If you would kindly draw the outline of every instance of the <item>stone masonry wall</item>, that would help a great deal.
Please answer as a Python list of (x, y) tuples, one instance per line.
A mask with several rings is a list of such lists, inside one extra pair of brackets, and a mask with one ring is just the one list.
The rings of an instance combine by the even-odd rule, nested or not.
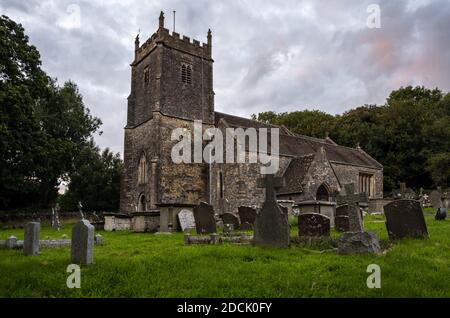
[[(135, 212), (135, 206), (138, 202), (139, 196), (142, 192), (149, 201), (150, 193), (151, 168), (150, 170), (151, 159), (159, 156), (160, 148), (159, 140), (160, 130), (160, 117), (157, 113), (152, 119), (137, 127), (132, 129), (125, 129), (124, 156), (124, 169), (121, 187), (120, 212), (127, 213)], [(138, 171), (139, 161), (142, 154), (145, 154), (147, 163), (147, 178), (148, 182), (145, 184), (138, 184)]]
[[(159, 200), (161, 204), (197, 204), (201, 201), (208, 202), (208, 185), (209, 165), (205, 163), (177, 164), (173, 163), (171, 156), (173, 146), (180, 142), (177, 140), (171, 142), (171, 135), (174, 129), (179, 128), (184, 128), (191, 132), (192, 139), (193, 133), (194, 122), (165, 116), (161, 116), (161, 133), (160, 137), (161, 149), (159, 161), (160, 178), (159, 181)], [(203, 131), (207, 128), (213, 126), (203, 125)], [(191, 149), (192, 160), (194, 153), (193, 149)]]
[(310, 166), (306, 175), (303, 184), (302, 182), (303, 191), (298, 201), (316, 200), (316, 196), (318, 188), (323, 184), (325, 185), (331, 196), (332, 194), (340, 191), (339, 181), (336, 176), (330, 163), (326, 157), (325, 153), (319, 150)]
[(374, 198), (383, 198), (383, 170), (379, 170), (371, 168), (361, 167), (342, 164), (332, 162), (333, 168), (342, 186), (349, 183), (355, 183), (355, 189), (358, 190), (358, 179), (360, 173), (371, 174), (374, 176), (375, 190)]

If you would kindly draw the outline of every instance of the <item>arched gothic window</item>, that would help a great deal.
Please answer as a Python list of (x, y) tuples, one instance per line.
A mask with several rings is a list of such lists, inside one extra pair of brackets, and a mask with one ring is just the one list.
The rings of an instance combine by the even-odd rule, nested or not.
[(319, 201), (329, 201), (330, 199), (330, 194), (326, 185), (322, 184), (318, 189), (316, 195), (316, 200)]

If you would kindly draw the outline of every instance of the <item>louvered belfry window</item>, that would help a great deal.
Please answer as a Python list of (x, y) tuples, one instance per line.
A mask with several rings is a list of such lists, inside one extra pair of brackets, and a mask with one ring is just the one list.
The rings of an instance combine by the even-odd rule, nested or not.
[(192, 66), (184, 64), (182, 65), (181, 76), (182, 82), (186, 84), (192, 84)]

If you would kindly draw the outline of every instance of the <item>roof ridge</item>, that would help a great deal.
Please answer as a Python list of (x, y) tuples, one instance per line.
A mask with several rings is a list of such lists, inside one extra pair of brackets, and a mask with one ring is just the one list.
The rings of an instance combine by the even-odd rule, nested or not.
[(216, 114), (220, 114), (223, 115), (240, 119), (243, 119), (248, 121), (262, 124), (278, 128), (282, 129), (283, 128), (279, 125), (278, 125), (267, 123), (249, 118), (239, 116), (225, 113), (221, 112), (215, 111)]

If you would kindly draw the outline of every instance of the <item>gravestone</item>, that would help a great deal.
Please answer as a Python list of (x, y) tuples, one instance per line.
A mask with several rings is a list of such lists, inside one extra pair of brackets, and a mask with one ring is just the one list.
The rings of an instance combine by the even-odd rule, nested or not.
[(221, 217), (223, 221), (224, 226), (228, 224), (229, 224), (233, 225), (233, 229), (238, 229), (239, 227), (239, 221), (238, 217), (233, 214), (229, 213), (224, 213), (226, 214), (222, 214)]
[(435, 190), (433, 191), (432, 191), (429, 197), (430, 202), (431, 206), (435, 209), (442, 207), (442, 193), (439, 191)]
[(40, 223), (36, 222), (31, 222), (25, 225), (24, 238), (23, 250), (25, 255), (30, 256), (35, 256), (39, 254), (39, 243), (40, 227)]
[(447, 216), (447, 209), (445, 208), (438, 208), (435, 216), (435, 220), (445, 220)]
[(95, 244), (100, 245), (104, 244), (103, 243), (103, 239), (102, 235), (98, 234), (96, 236), (95, 234), (94, 240)]
[(266, 194), (264, 203), (259, 213), (257, 213), (254, 228), (254, 244), (260, 246), (288, 247), (290, 238), (289, 233), (290, 229), (288, 219), (288, 214), (283, 212), (276, 200), (276, 189), (283, 187), (283, 179), (270, 174), (261, 179), (258, 179), (258, 186), (265, 189)]
[(213, 207), (205, 202), (201, 202), (200, 204), (194, 208), (194, 216), (196, 227), (197, 234), (211, 234), (217, 232), (216, 225), (215, 215)]
[(183, 232), (190, 229), (195, 229), (196, 227), (196, 225), (194, 215), (192, 211), (191, 210), (183, 209), (178, 214), (178, 218), (181, 228)]
[(386, 225), (390, 240), (407, 237), (418, 238), (424, 238), (428, 236), (427, 228), (421, 206), (419, 201), (413, 200), (403, 199), (394, 201), (384, 206), (384, 210), (386, 219)]
[(94, 236), (95, 228), (90, 222), (85, 219), (83, 219), (73, 226), (72, 230), (71, 251), (71, 255), (72, 263), (82, 265), (88, 265), (93, 263), (93, 258)]
[(330, 236), (330, 232), (331, 226), (329, 217), (316, 213), (308, 213), (304, 214), (300, 214), (298, 217), (298, 222), (299, 236), (319, 237), (324, 236)]
[(346, 204), (344, 205), (339, 206), (336, 208), (335, 225), (335, 229), (340, 232), (348, 232), (349, 230), (348, 206), (347, 204)]
[(345, 195), (340, 194), (336, 196), (337, 202), (338, 205), (351, 204), (366, 203), (370, 202), (366, 193), (355, 193), (355, 185), (352, 183), (349, 184), (345, 184), (344, 187), (345, 191)]
[(251, 225), (252, 225), (252, 229), (256, 218), (256, 211), (254, 208), (245, 206), (241, 206), (238, 208), (238, 212), (241, 224), (247, 223)]
[(367, 194), (363, 193), (359, 194), (355, 193), (354, 184), (348, 184), (344, 186), (345, 188), (345, 195), (338, 195), (337, 197), (339, 204), (343, 204), (345, 206), (339, 212), (342, 218), (346, 213), (349, 221), (345, 226), (344, 230), (346, 230), (344, 234), (337, 240), (338, 250), (338, 254), (353, 254), (376, 253), (380, 253), (381, 249), (377, 235), (374, 233), (364, 231), (363, 214), (359, 206), (359, 202), (368, 202)]
[(12, 236), (8, 237), (5, 243), (6, 247), (7, 248), (9, 249), (13, 249), (17, 247), (17, 238), (15, 236)]
[(338, 254), (350, 255), (355, 254), (380, 253), (381, 249), (378, 238), (376, 234), (372, 232), (345, 232), (343, 236), (339, 238), (337, 242), (338, 248)]
[(368, 202), (367, 194), (363, 193), (355, 193), (354, 184), (344, 184), (345, 191), (345, 195), (338, 195), (337, 200), (339, 205), (347, 205), (348, 227), (348, 232), (364, 232), (363, 220), (363, 216), (360, 210), (359, 205), (360, 202)]

